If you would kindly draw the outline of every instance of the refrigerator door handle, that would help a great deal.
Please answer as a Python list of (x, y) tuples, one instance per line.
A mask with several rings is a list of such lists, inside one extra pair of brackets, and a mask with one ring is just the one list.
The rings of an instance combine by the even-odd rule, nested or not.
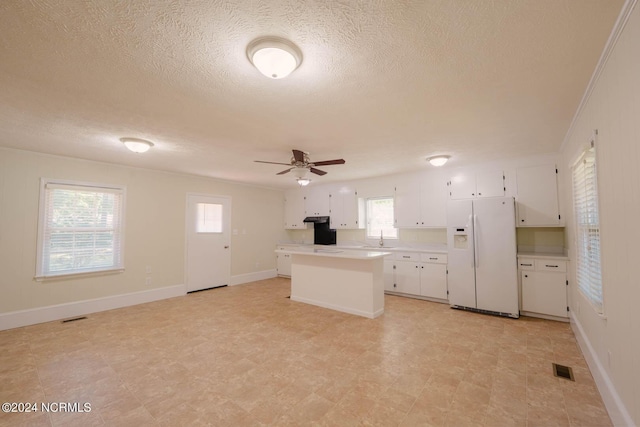
[(478, 253), (479, 251), (475, 249), (478, 247), (478, 235), (476, 230), (477, 228), (477, 215), (473, 214), (473, 226), (474, 252), (475, 268), (478, 268), (479, 264), (479, 255)]
[[(467, 237), (467, 239), (469, 239), (473, 236), (475, 238), (474, 233), (475, 235), (475, 232), (473, 228), (473, 221), (474, 215), (470, 214), (468, 218), (468, 220), (466, 226), (467, 229), (471, 229), (471, 231)], [(471, 258), (471, 268), (474, 269), (475, 267), (475, 242), (471, 242), (470, 249), (474, 251), (474, 257)]]

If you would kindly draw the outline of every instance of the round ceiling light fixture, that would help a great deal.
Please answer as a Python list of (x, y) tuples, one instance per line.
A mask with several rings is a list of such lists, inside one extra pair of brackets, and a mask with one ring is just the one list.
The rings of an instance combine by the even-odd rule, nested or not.
[(302, 61), (302, 53), (296, 45), (285, 39), (277, 37), (264, 37), (253, 40), (247, 47), (247, 56), (250, 62), (264, 75), (273, 79), (280, 79), (285, 77), (299, 67)]
[(149, 141), (143, 139), (135, 138), (120, 138), (120, 141), (131, 151), (137, 153), (143, 153), (149, 150), (154, 144)]
[(310, 179), (306, 178), (297, 178), (297, 183), (301, 186), (307, 186), (311, 181)]
[(437, 167), (442, 166), (446, 163), (451, 156), (447, 155), (436, 155), (438, 156), (434, 156), (427, 158), (430, 164)]

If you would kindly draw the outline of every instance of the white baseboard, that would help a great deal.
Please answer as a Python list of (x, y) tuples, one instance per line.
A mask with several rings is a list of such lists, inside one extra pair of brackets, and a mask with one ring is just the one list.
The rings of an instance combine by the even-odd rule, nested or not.
[(597, 386), (614, 426), (635, 426), (634, 422), (617, 392), (614, 385), (599, 359), (581, 325), (573, 313), (571, 313), (571, 325), (577, 340)]
[(165, 299), (185, 295), (186, 289), (184, 284), (172, 286), (94, 299), (67, 303), (5, 313), (0, 313), (0, 330), (4, 330), (46, 322), (86, 315), (92, 313), (119, 308)]
[(368, 312), (347, 307), (339, 306), (327, 303), (322, 301), (318, 301), (302, 297), (291, 295), (290, 298), (293, 301), (301, 302), (321, 307), (343, 312), (345, 313), (357, 315), (372, 319), (378, 317), (384, 313), (384, 307), (374, 312)]
[(266, 270), (250, 273), (232, 276), (230, 280), (230, 286), (238, 285), (251, 282), (273, 278), (277, 277), (277, 269), (272, 269), (270, 270)]

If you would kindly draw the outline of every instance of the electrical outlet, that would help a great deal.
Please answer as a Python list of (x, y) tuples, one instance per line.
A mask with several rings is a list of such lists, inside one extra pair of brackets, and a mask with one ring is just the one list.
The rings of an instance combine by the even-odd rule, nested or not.
[(151, 274), (152, 272), (151, 266), (146, 266), (146, 274)]
[(152, 285), (152, 278), (150, 277), (146, 277), (145, 282), (146, 285), (148, 286)]
[(257, 270), (260, 266), (260, 263), (258, 262), (255, 263), (255, 267)]
[(238, 235), (238, 229), (233, 229), (232, 234), (234, 235)]

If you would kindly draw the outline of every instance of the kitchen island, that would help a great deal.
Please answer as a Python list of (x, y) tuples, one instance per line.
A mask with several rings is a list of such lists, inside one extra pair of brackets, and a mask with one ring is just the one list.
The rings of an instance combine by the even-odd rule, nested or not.
[(384, 311), (384, 294), (383, 261), (385, 256), (392, 255), (388, 252), (347, 250), (330, 247), (324, 248), (302, 247), (275, 250), (280, 254), (289, 254), (291, 258), (291, 299), (296, 301), (370, 318), (379, 317)]

